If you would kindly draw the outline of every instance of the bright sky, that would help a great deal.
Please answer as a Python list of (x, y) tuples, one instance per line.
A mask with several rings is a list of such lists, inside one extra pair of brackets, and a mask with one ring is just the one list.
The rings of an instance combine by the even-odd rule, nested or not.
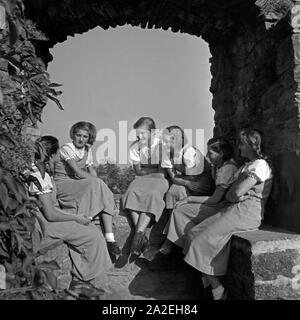
[[(211, 79), (209, 59), (210, 55), (207, 43), (200, 38), (189, 35), (160, 30), (145, 30), (137, 27), (125, 26), (112, 29), (104, 30), (100, 28), (93, 29), (87, 33), (70, 37), (64, 43), (58, 44), (51, 50), (54, 60), (49, 65), (48, 70), (52, 81), (63, 84), (63, 93), (60, 99), (65, 110), (61, 112), (56, 105), (50, 101), (44, 110), (41, 128), (43, 134), (55, 135), (61, 143), (69, 141), (68, 132), (73, 123), (84, 120), (92, 122), (99, 130), (106, 128), (115, 131), (118, 151), (119, 121), (127, 121), (128, 132), (132, 129), (133, 124), (140, 116), (148, 116), (154, 119), (158, 128), (176, 124), (185, 129), (193, 129), (193, 138), (196, 129), (204, 129), (204, 143), (212, 137), (213, 121), (213, 111), (211, 105), (212, 98), (209, 88)], [(94, 144), (94, 155), (103, 143), (99, 141)], [(123, 139), (126, 133), (120, 132)], [(101, 130), (102, 136), (107, 131)], [(119, 152), (116, 150), (117, 162)], [(98, 152), (96, 160), (100, 161)]]

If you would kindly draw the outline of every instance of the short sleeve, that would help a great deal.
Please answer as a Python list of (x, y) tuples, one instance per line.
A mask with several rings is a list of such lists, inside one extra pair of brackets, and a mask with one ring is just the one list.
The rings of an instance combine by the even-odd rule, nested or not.
[(72, 159), (76, 159), (76, 154), (74, 148), (70, 147), (72, 146), (68, 144), (66, 144), (61, 147), (59, 152), (61, 156), (62, 159), (66, 161)]
[(183, 160), (186, 167), (187, 168), (189, 169), (192, 168), (196, 165), (196, 159), (197, 153), (194, 147), (189, 147), (184, 151), (183, 156)]
[(87, 156), (86, 165), (87, 166), (92, 166), (93, 164), (93, 157), (91, 148), (89, 148)]
[(219, 186), (225, 189), (229, 188), (230, 185), (234, 182), (235, 178), (235, 174), (238, 170), (238, 169), (235, 165), (231, 164), (227, 164), (218, 169), (216, 173), (215, 185), (218, 186)]
[(141, 162), (141, 160), (138, 148), (138, 143), (136, 142), (134, 143), (133, 143), (129, 149), (129, 162), (132, 164), (136, 164)]
[(266, 160), (262, 159), (258, 159), (248, 165), (247, 166), (244, 171), (245, 174), (254, 178), (258, 181), (261, 182), (263, 182), (270, 178), (271, 178), (272, 174), (271, 168), (270, 167)]
[(38, 195), (50, 193), (53, 191), (53, 185), (50, 177), (48, 173), (45, 173), (45, 175), (44, 179), (43, 179), (39, 170), (35, 170), (32, 174), (39, 182), (42, 188), (42, 191), (40, 191), (36, 185), (32, 182), (30, 184), (28, 190), (32, 195)]

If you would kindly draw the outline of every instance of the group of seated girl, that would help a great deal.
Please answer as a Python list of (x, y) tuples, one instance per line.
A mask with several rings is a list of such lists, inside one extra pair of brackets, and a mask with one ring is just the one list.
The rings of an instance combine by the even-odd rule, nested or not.
[(211, 287), (214, 300), (225, 299), (227, 294), (219, 278), (226, 274), (229, 256), (231, 235), (238, 232), (257, 229), (260, 225), (264, 215), (264, 209), (265, 203), (271, 191), (272, 179), (272, 170), (262, 150), (262, 136), (258, 130), (242, 129), (239, 134), (239, 147), (240, 155), (244, 160), (244, 164), (239, 168), (234, 159), (234, 151), (229, 142), (223, 137), (217, 137), (209, 140), (207, 146), (207, 161), (195, 147), (184, 143), (184, 131), (176, 125), (166, 128), (161, 135), (157, 135), (154, 121), (150, 118), (142, 117), (134, 125), (138, 139), (131, 146), (129, 152), (130, 159), (135, 169), (136, 177), (123, 197), (123, 208), (128, 211), (135, 227), (135, 231), (130, 250), (132, 254), (146, 254), (149, 250), (149, 242), (144, 232), (150, 222), (157, 223), (165, 208), (169, 211), (170, 217), (164, 231), (166, 239), (155, 255), (165, 255), (170, 254), (173, 244), (182, 248), (185, 262), (189, 264), (201, 272), (203, 284), (205, 288)]
[[(158, 222), (165, 208), (169, 215), (169, 220), (165, 228), (166, 239), (154, 255), (166, 255), (170, 253), (174, 244), (182, 248), (185, 261), (201, 272), (204, 287), (211, 287), (214, 299), (226, 299), (226, 292), (220, 281), (220, 276), (226, 275), (230, 246), (230, 238), (235, 232), (257, 229), (263, 217), (265, 203), (270, 193), (272, 180), (272, 171), (263, 153), (261, 134), (256, 130), (242, 130), (239, 135), (239, 149), (245, 164), (239, 168), (234, 159), (233, 149), (228, 141), (221, 136), (208, 140), (206, 157), (195, 147), (186, 143), (184, 132), (179, 126), (172, 126), (158, 132), (152, 118), (142, 117), (134, 124), (137, 140), (130, 146), (129, 157), (137, 175), (122, 198), (122, 206), (132, 220), (134, 227), (134, 234), (130, 247), (130, 253), (137, 255), (149, 252), (149, 241), (145, 233), (146, 228), (152, 223)], [(37, 150), (31, 174), (38, 180), (40, 187), (32, 182), (29, 186), (29, 192), (41, 200), (44, 209), (38, 213), (46, 228), (38, 228), (45, 238), (62, 239), (71, 246), (70, 254), (73, 264), (73, 275), (81, 281), (88, 281), (96, 286), (101, 286), (106, 271), (112, 266), (110, 255), (118, 255), (121, 251), (114, 238), (112, 219), (116, 212), (113, 194), (106, 184), (98, 177), (94, 168), (91, 148), (96, 136), (96, 128), (89, 122), (78, 122), (72, 126), (70, 132), (71, 142), (65, 144), (59, 149), (58, 140), (51, 136), (43, 136), (36, 142)], [(97, 215), (101, 217), (104, 229), (104, 236), (92, 222)], [(44, 173), (40, 168), (48, 164), (49, 172)]]

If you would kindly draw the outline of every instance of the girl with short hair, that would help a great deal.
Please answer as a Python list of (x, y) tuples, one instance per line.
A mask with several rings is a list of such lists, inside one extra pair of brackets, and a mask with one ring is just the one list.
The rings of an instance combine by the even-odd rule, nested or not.
[(211, 175), (211, 166), (202, 153), (195, 147), (188, 143), (184, 130), (178, 126), (174, 125), (166, 128), (163, 132), (162, 138), (163, 142), (163, 150), (162, 167), (166, 169), (171, 186), (166, 194), (166, 209), (172, 210), (177, 202), (185, 198), (190, 195), (209, 196), (214, 192), (215, 185)]
[(129, 159), (135, 170), (136, 176), (129, 186), (122, 198), (123, 208), (128, 211), (135, 227), (135, 231), (129, 251), (133, 254), (139, 255), (148, 248), (148, 240), (145, 234), (145, 230), (150, 223), (158, 221), (165, 207), (164, 196), (169, 187), (168, 181), (166, 180), (164, 171), (161, 167), (161, 147), (160, 138), (153, 119), (146, 117), (142, 117), (133, 126), (136, 131), (137, 139), (130, 147), (129, 152)]
[(98, 177), (93, 165), (93, 158), (91, 148), (96, 138), (96, 129), (94, 125), (89, 122), (81, 121), (74, 124), (70, 130), (70, 137), (72, 141), (64, 144), (60, 149), (58, 158), (54, 166), (54, 178), (57, 188), (57, 196), (59, 203), (63, 209), (74, 214), (82, 215), (93, 218), (99, 214), (102, 218), (104, 229), (104, 235), (107, 242), (108, 249), (111, 254), (118, 255), (121, 251), (115, 240), (112, 225), (112, 219), (116, 212), (113, 194), (106, 184)]

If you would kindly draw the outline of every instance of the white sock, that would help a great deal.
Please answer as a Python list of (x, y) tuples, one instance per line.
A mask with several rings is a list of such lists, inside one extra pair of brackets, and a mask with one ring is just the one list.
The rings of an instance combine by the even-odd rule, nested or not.
[(214, 299), (215, 300), (219, 300), (221, 299), (224, 292), (224, 287), (221, 285), (220, 284), (217, 288), (213, 289), (212, 288), (212, 292)]
[(208, 288), (210, 285), (210, 283), (207, 277), (205, 276), (203, 276), (202, 279), (203, 286), (204, 288)]
[(107, 242), (115, 242), (114, 235), (114, 233), (105, 233), (104, 236), (105, 234), (105, 238)]

